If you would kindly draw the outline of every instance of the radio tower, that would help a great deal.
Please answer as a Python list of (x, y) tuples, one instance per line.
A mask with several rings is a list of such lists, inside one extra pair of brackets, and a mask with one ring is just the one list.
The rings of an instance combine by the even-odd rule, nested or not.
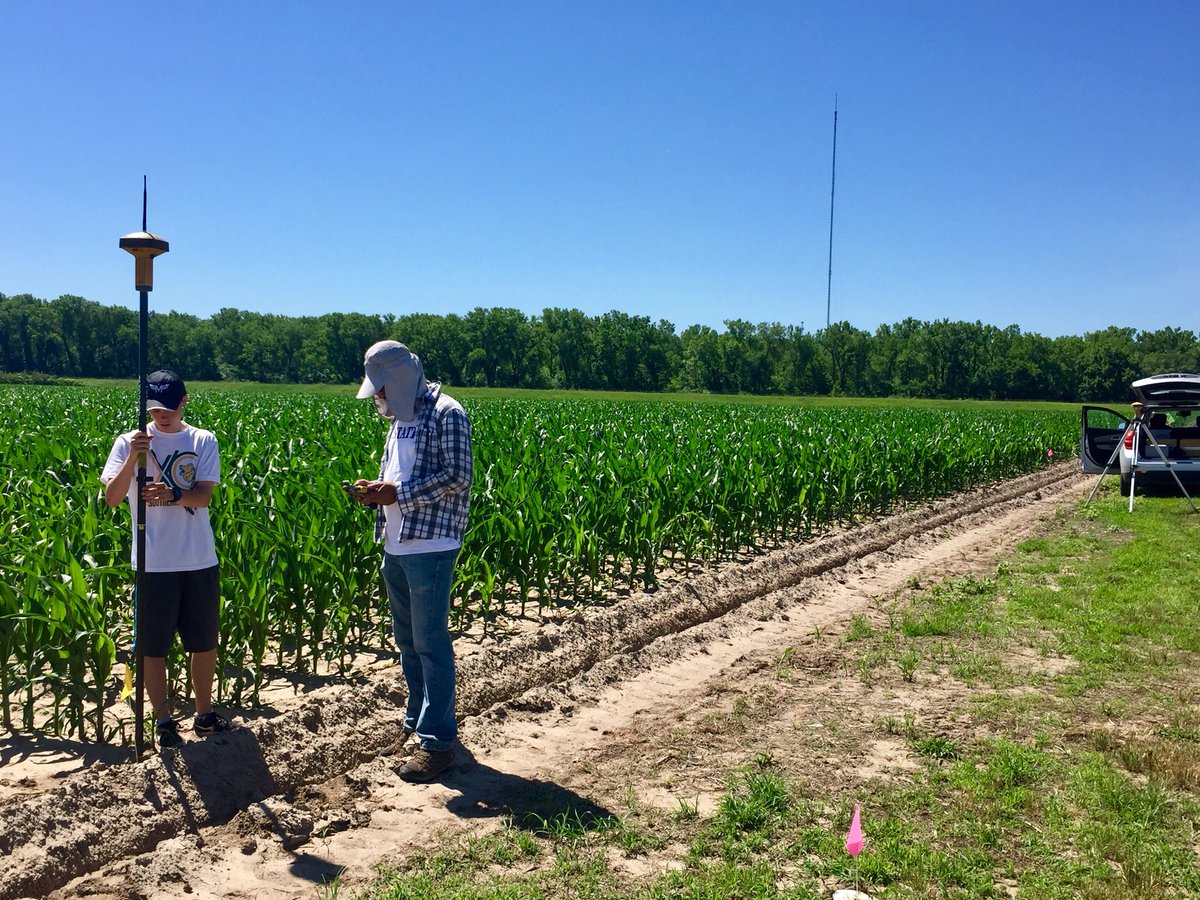
[(838, 113), (837, 108), (837, 96), (835, 93), (835, 107), (833, 121), (833, 155), (831, 181), (831, 192), (830, 215), (828, 269), (827, 278), (827, 305), (826, 328), (830, 327), (831, 293), (833, 236), (834, 208), (834, 199), (836, 180), (836, 142)]

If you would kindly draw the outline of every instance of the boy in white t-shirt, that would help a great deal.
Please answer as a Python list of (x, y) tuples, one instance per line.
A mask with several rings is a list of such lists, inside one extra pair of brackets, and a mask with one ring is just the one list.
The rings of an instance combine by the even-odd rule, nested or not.
[(152, 419), (145, 432), (135, 431), (117, 436), (100, 477), (105, 486), (105, 502), (112, 508), (127, 499), (134, 523), (133, 566), (137, 569), (137, 459), (144, 452), (147, 460), (144, 595), (135, 597), (139, 614), (145, 685), (154, 710), (156, 741), (161, 748), (180, 745), (179, 722), (169, 714), (165, 659), (176, 631), (191, 659), (191, 676), (195, 699), (194, 733), (205, 734), (229, 730), (230, 722), (212, 709), (212, 691), (217, 655), (220, 598), (218, 564), (208, 507), (221, 474), (217, 439), (211, 432), (191, 426), (181, 418), (188, 399), (183, 380), (173, 371), (160, 370), (147, 377), (147, 410)]

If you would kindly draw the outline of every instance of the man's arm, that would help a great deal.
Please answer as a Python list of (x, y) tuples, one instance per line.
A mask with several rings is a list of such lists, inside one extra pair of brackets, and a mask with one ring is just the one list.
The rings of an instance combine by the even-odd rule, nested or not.
[(471, 445), (469, 420), (462, 408), (454, 408), (447, 411), (441, 422), (440, 439), (438, 448), (440, 468), (434, 475), (422, 479), (410, 481), (396, 487), (396, 502), (402, 511), (409, 512), (448, 496), (469, 490), (473, 479), (473, 461)]
[(410, 512), (454, 494), (468, 491), (473, 481), (473, 464), (469, 421), (462, 408), (453, 408), (446, 411), (440, 422), (440, 439), (438, 449), (440, 468), (434, 475), (397, 485), (389, 482), (359, 480), (356, 484), (366, 489), (353, 498), (360, 504), (389, 506), (394, 503), (399, 505), (401, 511)]

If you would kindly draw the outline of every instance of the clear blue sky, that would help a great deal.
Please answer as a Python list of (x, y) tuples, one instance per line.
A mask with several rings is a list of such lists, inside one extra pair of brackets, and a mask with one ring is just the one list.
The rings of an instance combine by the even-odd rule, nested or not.
[(0, 6), (0, 294), (71, 295), (136, 308), (132, 258), (117, 248), (119, 236), (140, 229), (142, 175), (150, 177), (149, 227), (172, 245), (156, 265), (152, 308), (208, 316), (224, 306), (299, 316), (337, 311), (465, 313), (476, 307), (577, 308), (593, 316), (610, 310), (721, 329), (727, 319), (825, 326), (834, 100), (839, 107), (831, 317), (867, 330), (905, 318), (973, 320), (1055, 336), (1120, 326), (1200, 330), (1200, 5), (1189, 0), (938, 0), (929, 2), (640, 0), (491, 0), (484, 2), (5, 3)]

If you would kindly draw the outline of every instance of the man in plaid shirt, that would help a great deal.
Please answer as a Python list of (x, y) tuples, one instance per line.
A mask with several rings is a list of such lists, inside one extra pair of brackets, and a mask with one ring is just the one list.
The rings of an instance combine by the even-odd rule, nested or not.
[(460, 403), (442, 392), (440, 384), (425, 381), (421, 360), (399, 341), (381, 341), (368, 348), (365, 358), (365, 376), (357, 398), (373, 397), (377, 412), (390, 422), (377, 481), (358, 480), (349, 490), (356, 502), (377, 506), (375, 538), (384, 544), (383, 572), (408, 695), (401, 739), (387, 752), (406, 758), (398, 771), (404, 781), (431, 781), (450, 767), (457, 728), (455, 713), (455, 664), (449, 625), (449, 611), (455, 561), (460, 551), (468, 517), (473, 468), (469, 421)]

